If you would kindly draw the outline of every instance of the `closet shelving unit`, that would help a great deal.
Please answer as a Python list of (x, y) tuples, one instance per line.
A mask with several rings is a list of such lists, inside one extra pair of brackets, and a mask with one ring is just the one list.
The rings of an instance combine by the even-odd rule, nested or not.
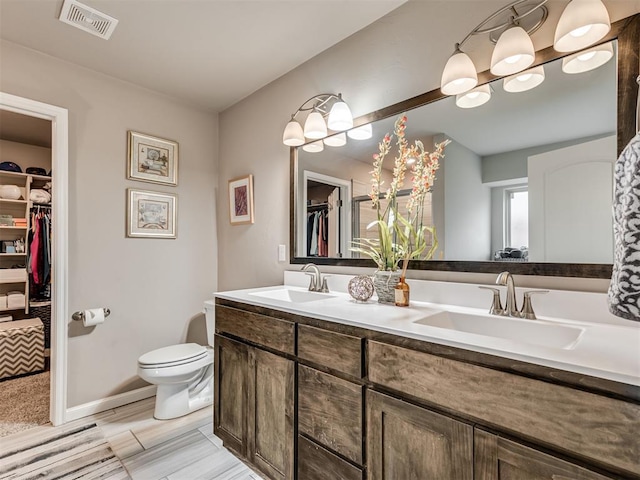
[[(16, 226), (0, 225), (0, 241), (12, 241), (24, 239), (25, 252), (15, 253), (0, 252), (0, 293), (6, 293), (10, 291), (21, 291), (25, 296), (25, 305), (19, 308), (0, 307), (0, 313), (22, 310), (29, 314), (29, 279), (26, 268), (27, 252), (29, 247), (27, 243), (29, 229), (31, 228), (30, 208), (38, 205), (28, 200), (30, 196), (30, 191), (33, 186), (40, 187), (51, 181), (51, 177), (38, 175), (4, 171), (0, 171), (0, 185), (14, 185), (22, 189), (23, 193), (22, 198), (17, 200), (0, 198), (0, 214), (10, 215), (14, 218), (26, 218), (26, 226)], [(7, 269), (15, 270), (15, 272), (2, 272)], [(11, 268), (20, 264), (23, 268)], [(10, 273), (9, 278), (4, 275)]]

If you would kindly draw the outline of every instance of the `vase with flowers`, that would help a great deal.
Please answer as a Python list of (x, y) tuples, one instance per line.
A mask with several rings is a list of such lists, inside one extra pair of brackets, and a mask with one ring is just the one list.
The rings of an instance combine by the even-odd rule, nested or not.
[[(434, 226), (423, 224), (425, 198), (433, 185), (440, 160), (444, 155), (444, 149), (450, 140), (436, 144), (433, 152), (428, 152), (421, 141), (417, 140), (410, 145), (405, 135), (407, 117), (403, 115), (396, 120), (393, 134), (387, 134), (379, 144), (379, 152), (374, 155), (373, 169), (371, 173), (371, 190), (369, 196), (376, 211), (376, 220), (369, 225), (367, 229), (377, 228), (377, 238), (358, 238), (353, 241), (352, 251), (358, 252), (373, 259), (378, 268), (374, 278), (374, 284), (379, 302), (409, 305), (409, 291), (405, 279), (408, 262), (415, 259), (427, 260), (432, 258), (438, 245)], [(385, 158), (391, 153), (394, 137), (397, 150), (394, 162), (392, 177), (389, 187), (383, 193), (383, 166)], [(405, 176), (410, 175), (411, 190), (405, 206), (400, 208), (397, 195), (405, 188)], [(396, 285), (401, 284), (401, 302), (396, 302)]]

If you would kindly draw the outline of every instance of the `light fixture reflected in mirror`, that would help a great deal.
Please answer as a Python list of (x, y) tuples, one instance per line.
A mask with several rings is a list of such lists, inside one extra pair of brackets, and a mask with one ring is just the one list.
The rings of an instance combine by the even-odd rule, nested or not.
[(538, 86), (544, 81), (545, 77), (544, 67), (541, 65), (520, 73), (504, 78), (503, 85), (504, 90), (511, 93), (518, 93), (533, 89)]
[(562, 65), (562, 71), (568, 74), (576, 74), (586, 72), (597, 68), (605, 64), (612, 58), (614, 53), (612, 43), (608, 41), (608, 43), (591, 48), (563, 58)]
[(610, 31), (610, 20), (608, 12), (601, 0), (572, 0), (565, 8), (557, 24), (554, 39), (554, 49), (560, 52), (570, 52), (580, 50), (589, 46), (601, 39)]
[(489, 85), (485, 84), (475, 88), (463, 94), (456, 95), (456, 105), (461, 108), (474, 108), (482, 105), (488, 102), (491, 97), (491, 90)]
[(342, 133), (324, 138), (323, 141), (325, 145), (333, 147), (339, 147), (343, 146), (347, 143), (346, 134), (347, 133), (343, 132)]
[[(339, 94), (319, 94), (306, 100), (295, 112), (286, 126), (283, 135), (283, 143), (288, 146), (293, 147), (299, 146), (305, 144), (308, 139), (316, 140), (324, 138), (329, 134), (327, 127), (334, 131), (342, 131), (352, 128), (353, 124), (353, 118), (350, 109)], [(304, 130), (295, 116), (302, 112), (309, 112), (305, 122), (304, 123)]]
[(302, 147), (303, 150), (310, 153), (316, 153), (320, 152), (324, 150), (324, 145), (322, 140), (318, 140), (304, 145)]
[(348, 131), (347, 134), (348, 137), (355, 140), (366, 140), (372, 137), (372, 124), (366, 124), (359, 127), (354, 128)]

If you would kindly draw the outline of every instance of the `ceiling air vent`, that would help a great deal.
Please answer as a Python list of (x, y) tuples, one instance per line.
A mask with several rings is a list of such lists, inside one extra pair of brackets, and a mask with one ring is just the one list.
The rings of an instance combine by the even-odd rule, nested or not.
[(59, 18), (59, 20), (92, 34), (108, 40), (118, 24), (118, 20), (112, 17), (79, 2), (75, 0), (65, 0)]

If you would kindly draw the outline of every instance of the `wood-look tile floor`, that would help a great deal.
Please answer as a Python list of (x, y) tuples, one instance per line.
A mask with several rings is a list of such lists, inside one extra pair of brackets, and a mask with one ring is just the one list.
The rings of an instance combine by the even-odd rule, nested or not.
[(96, 423), (133, 480), (262, 480), (259, 476), (223, 447), (219, 439), (213, 435), (212, 407), (205, 408), (186, 416), (171, 420), (160, 421), (153, 418), (153, 412), (155, 397), (68, 423), (60, 427), (44, 426), (31, 429), (2, 439), (13, 444), (29, 441), (33, 438), (58, 429), (62, 431), (78, 425)]

